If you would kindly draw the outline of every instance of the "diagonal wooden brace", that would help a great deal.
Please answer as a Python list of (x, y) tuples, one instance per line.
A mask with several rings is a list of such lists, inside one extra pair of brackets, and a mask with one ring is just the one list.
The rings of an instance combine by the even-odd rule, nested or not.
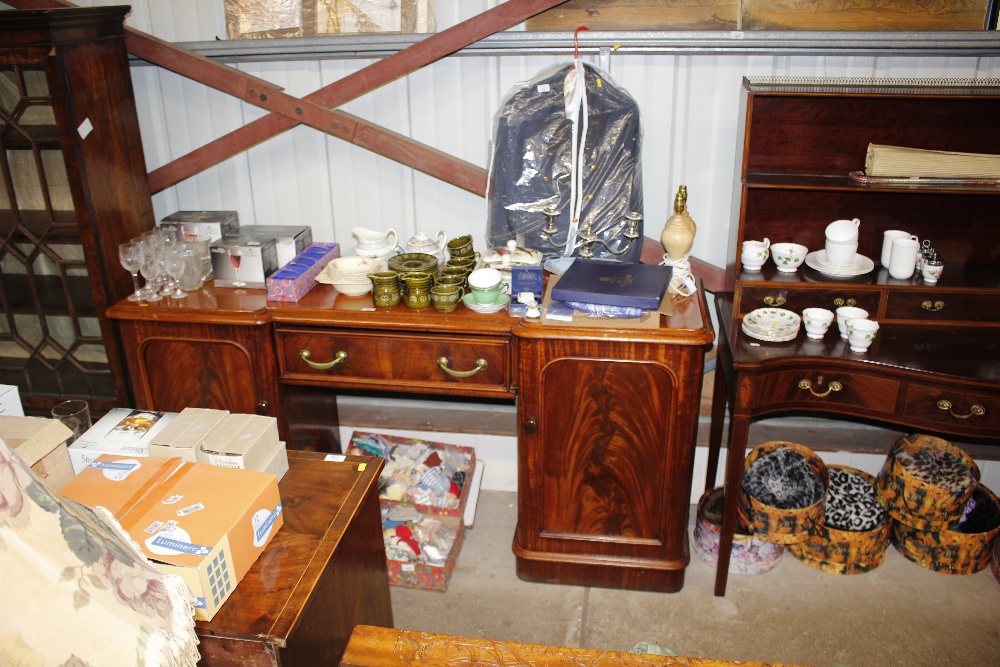
[[(299, 124), (305, 124), (330, 135), (348, 141), (480, 196), (486, 195), (486, 171), (482, 168), (348, 114), (330, 109), (350, 101), (490, 35), (513, 26), (540, 12), (560, 4), (566, 0), (510, 0), (444, 31), (430, 36), (300, 99), (284, 93), (280, 87), (137, 30), (126, 28), (126, 48), (135, 56), (272, 112), (149, 173), (150, 188), (153, 193), (159, 192)], [(7, 0), (10, 5), (20, 8), (52, 8), (77, 6), (63, 0)]]

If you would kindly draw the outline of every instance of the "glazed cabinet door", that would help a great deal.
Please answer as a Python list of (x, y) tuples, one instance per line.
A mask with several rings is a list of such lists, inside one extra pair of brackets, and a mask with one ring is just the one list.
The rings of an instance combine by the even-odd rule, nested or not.
[(519, 339), (519, 519), (514, 544), (519, 574), (523, 579), (650, 590), (679, 591), (688, 559), (687, 527), (698, 397), (691, 387), (700, 387), (702, 355), (701, 348), (581, 340)]

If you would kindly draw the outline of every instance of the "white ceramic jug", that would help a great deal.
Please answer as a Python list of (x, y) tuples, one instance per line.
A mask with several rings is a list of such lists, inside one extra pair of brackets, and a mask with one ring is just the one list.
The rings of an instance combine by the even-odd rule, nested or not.
[(370, 251), (374, 251), (383, 250), (388, 247), (394, 247), (397, 243), (397, 234), (395, 230), (391, 228), (384, 232), (360, 227), (353, 228), (352, 233), (358, 241), (357, 245), (359, 250)]

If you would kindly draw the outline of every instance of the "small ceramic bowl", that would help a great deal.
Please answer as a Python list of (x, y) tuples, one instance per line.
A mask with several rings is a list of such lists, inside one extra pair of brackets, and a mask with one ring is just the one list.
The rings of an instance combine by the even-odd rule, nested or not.
[(778, 271), (789, 273), (795, 272), (804, 261), (808, 253), (808, 248), (801, 244), (786, 242), (771, 244), (770, 252)]

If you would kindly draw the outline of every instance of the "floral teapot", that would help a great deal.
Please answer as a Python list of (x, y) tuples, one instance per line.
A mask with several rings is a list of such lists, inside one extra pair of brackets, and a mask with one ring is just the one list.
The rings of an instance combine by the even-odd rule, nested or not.
[(432, 236), (424, 232), (419, 231), (407, 241), (406, 248), (406, 253), (422, 253), (434, 256), (438, 259), (439, 263), (443, 264), (445, 260), (445, 252), (447, 237), (444, 231), (440, 230)]

